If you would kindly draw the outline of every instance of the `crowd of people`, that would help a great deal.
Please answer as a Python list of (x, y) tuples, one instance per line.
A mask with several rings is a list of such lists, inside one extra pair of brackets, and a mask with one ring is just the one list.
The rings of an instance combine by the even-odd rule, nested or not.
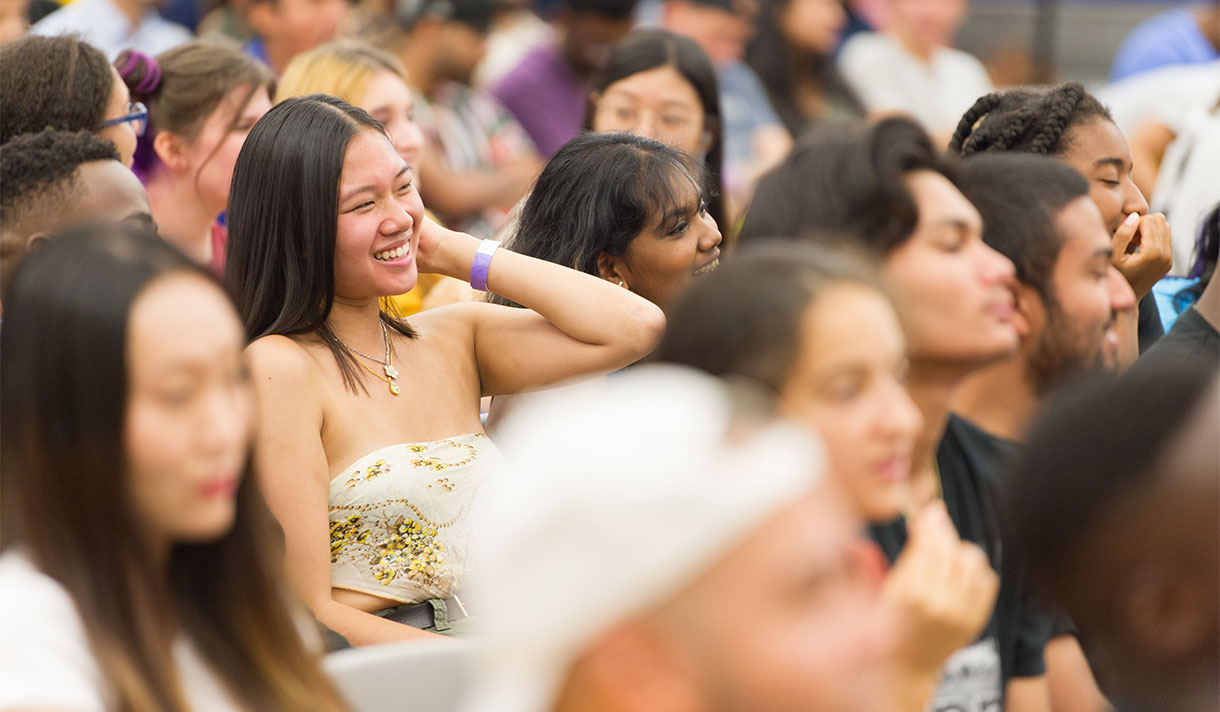
[[(1136, 28), (1114, 58), (1115, 83), (1095, 93), (1076, 81), (997, 88), (980, 60), (953, 46), (967, 9), (963, 0), (232, 0), (208, 7), (191, 0), (32, 0), (4, 5), (0, 26), (0, 710), (606, 712), (818, 709), (833, 712), (1216, 712), (1220, 688), (1220, 281), (1212, 279), (1220, 247), (1220, 3), (1178, 10)], [(376, 685), (351, 670), (381, 659)], [(1164, 118), (1185, 105), (1191, 121)]]

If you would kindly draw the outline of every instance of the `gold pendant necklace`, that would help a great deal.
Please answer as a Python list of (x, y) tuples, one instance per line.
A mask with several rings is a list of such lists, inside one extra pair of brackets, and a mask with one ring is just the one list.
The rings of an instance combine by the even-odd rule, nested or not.
[(402, 392), (395, 381), (399, 374), (398, 370), (393, 365), (393, 350), (384, 321), (380, 322), (385, 346), (385, 359), (381, 360), (367, 355), (347, 345), (335, 336), (335, 340), (346, 350), (352, 354), (375, 362), (382, 365), (386, 376), (379, 374), (358, 358), (356, 360), (364, 369), (379, 379), (387, 383), (391, 394), (397, 396)]

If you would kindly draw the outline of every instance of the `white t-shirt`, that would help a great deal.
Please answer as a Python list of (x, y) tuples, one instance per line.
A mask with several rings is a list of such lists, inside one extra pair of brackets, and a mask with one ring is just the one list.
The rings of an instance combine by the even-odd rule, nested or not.
[[(23, 553), (9, 551), (0, 557), (0, 710), (23, 708), (47, 708), (77, 712), (103, 712), (111, 707), (111, 695), (96, 663), (75, 605), (68, 593), (57, 581), (37, 570)], [(172, 647), (184, 696), (193, 709), (209, 712), (235, 712), (239, 710), (192, 646), (180, 638)]]
[(153, 56), (195, 39), (193, 34), (184, 26), (164, 19), (150, 6), (139, 24), (133, 24), (130, 18), (110, 0), (73, 0), (33, 25), (30, 30), (31, 35), (54, 36), (75, 34), (104, 52), (112, 62), (125, 49), (135, 49)]
[(870, 112), (899, 111), (909, 114), (935, 136), (948, 135), (953, 131), (962, 116), (978, 98), (994, 90), (985, 68), (975, 57), (963, 51), (946, 47), (938, 48), (927, 63), (908, 53), (897, 39), (889, 35), (874, 33), (858, 33), (849, 38), (841, 50), (838, 62), (840, 72)]

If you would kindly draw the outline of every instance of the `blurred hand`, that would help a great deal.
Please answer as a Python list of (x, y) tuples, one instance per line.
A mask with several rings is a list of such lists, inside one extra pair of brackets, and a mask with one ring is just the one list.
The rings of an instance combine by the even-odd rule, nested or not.
[(1172, 245), (1170, 229), (1164, 214), (1158, 213), (1141, 216), (1133, 212), (1117, 229), (1112, 239), (1114, 265), (1130, 284), (1138, 301), (1144, 297), (1160, 279), (1168, 273), (1172, 266)]
[(999, 578), (982, 550), (972, 543), (960, 539), (942, 501), (938, 500), (930, 504), (909, 522), (909, 537), (905, 548), (889, 574), (882, 591), (882, 604), (892, 616), (896, 630), (894, 664), (910, 673), (929, 673), (935, 676), (951, 654), (974, 641), (991, 616), (999, 587)]

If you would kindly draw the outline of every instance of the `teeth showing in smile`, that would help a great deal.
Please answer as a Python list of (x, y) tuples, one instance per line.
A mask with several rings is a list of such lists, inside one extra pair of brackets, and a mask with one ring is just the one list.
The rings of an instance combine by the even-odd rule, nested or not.
[(696, 275), (703, 275), (712, 272), (718, 268), (719, 264), (719, 260), (715, 259), (710, 263), (700, 268), (693, 273)]
[(400, 258), (409, 253), (409, 246), (405, 244), (394, 250), (379, 252), (374, 255), (375, 259), (383, 261), (387, 261)]

